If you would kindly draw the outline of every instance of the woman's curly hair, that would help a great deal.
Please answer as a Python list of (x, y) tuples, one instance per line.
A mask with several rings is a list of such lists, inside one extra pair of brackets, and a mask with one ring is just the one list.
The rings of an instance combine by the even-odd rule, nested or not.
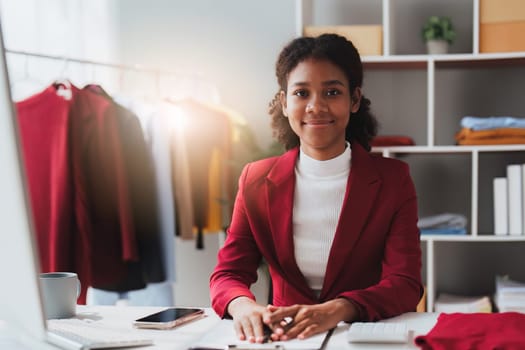
[[(299, 145), (299, 138), (290, 127), (288, 119), (284, 116), (279, 97), (280, 91), (287, 92), (287, 83), (290, 72), (301, 62), (310, 58), (326, 60), (339, 67), (345, 74), (349, 82), (351, 95), (354, 96), (355, 89), (362, 86), (363, 78), (363, 69), (359, 53), (352, 42), (341, 36), (334, 34), (324, 34), (317, 37), (302, 37), (294, 39), (284, 47), (279, 56), (276, 65), (276, 74), (278, 82), (280, 88), (269, 105), (269, 110), (274, 137), (288, 150)], [(370, 142), (377, 132), (377, 121), (370, 111), (370, 100), (362, 96), (359, 109), (356, 113), (351, 113), (346, 130), (346, 140), (359, 142), (365, 149), (370, 150)]]

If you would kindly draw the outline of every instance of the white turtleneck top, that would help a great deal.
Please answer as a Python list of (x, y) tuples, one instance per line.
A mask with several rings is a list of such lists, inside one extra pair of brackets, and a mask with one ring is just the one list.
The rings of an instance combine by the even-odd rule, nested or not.
[(299, 268), (310, 286), (318, 296), (322, 288), (329, 255), (341, 211), (350, 170), (351, 150), (348, 142), (345, 151), (340, 155), (332, 159), (323, 161), (316, 160), (308, 156), (301, 149), (295, 169), (296, 180), (294, 196), (293, 219), (293, 228), (295, 256)]

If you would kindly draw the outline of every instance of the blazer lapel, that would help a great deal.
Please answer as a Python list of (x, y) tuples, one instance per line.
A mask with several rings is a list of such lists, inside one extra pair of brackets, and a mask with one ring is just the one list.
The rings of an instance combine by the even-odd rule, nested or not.
[(379, 191), (381, 184), (381, 180), (377, 171), (372, 164), (370, 156), (362, 146), (354, 142), (352, 145), (352, 160), (351, 169), (344, 201), (328, 261), (326, 272), (320, 299), (324, 299), (337, 279), (343, 268), (345, 260), (351, 253), (361, 233)]
[(295, 148), (278, 158), (278, 159), (269, 173), (266, 180), (268, 199), (268, 209), (270, 220), (270, 225), (275, 246), (277, 258), (282, 268), (281, 272), (283, 273), (287, 281), (305, 293), (312, 294), (303, 275), (300, 271), (296, 263), (293, 239), (293, 227), (292, 223), (294, 191), (295, 187), (295, 166), (298, 155), (298, 148)]

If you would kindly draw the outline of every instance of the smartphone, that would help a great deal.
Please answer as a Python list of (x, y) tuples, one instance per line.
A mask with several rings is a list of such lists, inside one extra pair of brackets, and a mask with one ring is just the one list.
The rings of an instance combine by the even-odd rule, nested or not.
[(144, 317), (133, 321), (133, 325), (138, 328), (163, 329), (168, 329), (176, 327), (186, 323), (204, 316), (204, 310), (199, 308), (170, 308)]

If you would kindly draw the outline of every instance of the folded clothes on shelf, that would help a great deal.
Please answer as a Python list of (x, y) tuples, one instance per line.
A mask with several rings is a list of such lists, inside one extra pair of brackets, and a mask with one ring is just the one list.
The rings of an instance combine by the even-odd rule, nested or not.
[(434, 229), (420, 229), (420, 234), (423, 235), (440, 235), (438, 234), (447, 235), (466, 235), (467, 232), (465, 228), (438, 228)]
[(483, 145), (506, 144), (521, 144), (525, 143), (525, 129), (519, 128), (512, 128), (509, 127), (505, 128), (501, 128), (482, 130), (475, 130), (467, 128), (462, 128), (454, 137), (459, 145)]
[(488, 313), (492, 312), (492, 304), (488, 296), (467, 296), (445, 293), (440, 293), (438, 297), (435, 302), (435, 312), (445, 312), (450, 313), (454, 312), (473, 313), (475, 312)]
[(510, 116), (498, 116), (482, 117), (466, 116), (461, 119), (461, 127), (474, 130), (482, 130), (504, 128), (525, 128), (525, 118), (514, 117)]
[(417, 226), (421, 229), (439, 229), (466, 228), (468, 220), (465, 216), (461, 214), (449, 213), (440, 214), (419, 218)]
[(413, 139), (407, 136), (389, 135), (378, 135), (372, 139), (371, 144), (372, 147), (377, 147), (400, 146), (412, 146), (416, 144)]

